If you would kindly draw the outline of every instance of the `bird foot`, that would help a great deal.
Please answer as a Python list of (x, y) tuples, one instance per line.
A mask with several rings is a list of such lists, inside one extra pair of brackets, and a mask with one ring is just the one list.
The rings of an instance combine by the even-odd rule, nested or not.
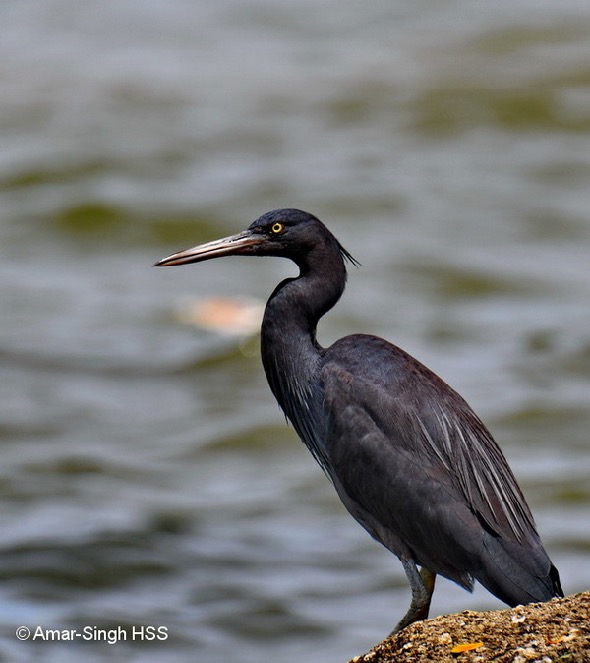
[(412, 598), (410, 606), (406, 614), (398, 623), (390, 634), (391, 636), (399, 632), (411, 623), (423, 620), (428, 618), (431, 600), (434, 589), (436, 574), (423, 567), (422, 567), (419, 573), (413, 562), (402, 562), (404, 569), (409, 580), (412, 592)]

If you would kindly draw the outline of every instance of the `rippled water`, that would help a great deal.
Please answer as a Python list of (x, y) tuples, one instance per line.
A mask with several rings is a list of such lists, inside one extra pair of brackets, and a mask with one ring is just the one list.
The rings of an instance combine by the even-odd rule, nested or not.
[[(240, 229), (269, 208), (294, 205), (317, 213), (359, 261), (344, 298), (319, 331), (324, 344), (355, 330), (387, 336), (423, 360), (463, 393), (493, 430), (519, 477), (567, 594), (590, 587), (589, 537), (590, 404), (590, 13), (586, 2), (473, 4), (468, 2), (237, 2), (43, 0), (35, 3), (6, 0), (0, 8), (0, 294), (3, 314), (0, 330), (0, 497), (0, 653), (9, 661), (130, 660), (204, 661), (315, 660), (339, 663), (379, 641), (406, 608), (410, 594), (399, 563), (349, 519), (313, 459), (285, 425), (264, 380), (255, 342), (220, 336), (179, 323), (177, 313), (187, 298), (222, 294), (266, 298), (277, 281), (294, 270), (280, 261), (236, 259), (173, 270), (153, 270), (151, 263), (172, 251)], [(165, 642), (18, 642), (17, 626), (56, 628), (166, 626)], [(501, 606), (482, 589), (472, 596), (443, 580), (435, 593), (433, 613)]]

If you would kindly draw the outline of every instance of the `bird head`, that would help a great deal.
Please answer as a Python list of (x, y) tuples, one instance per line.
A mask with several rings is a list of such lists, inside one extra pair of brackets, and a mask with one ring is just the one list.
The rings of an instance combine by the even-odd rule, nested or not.
[(357, 262), (347, 253), (321, 221), (311, 214), (297, 209), (279, 209), (268, 212), (257, 219), (245, 230), (237, 234), (203, 244), (171, 255), (157, 262), (155, 266), (176, 266), (200, 262), (218, 257), (234, 255), (275, 256), (288, 258), (301, 265), (310, 253), (320, 247), (332, 246), (335, 251), (353, 263)]

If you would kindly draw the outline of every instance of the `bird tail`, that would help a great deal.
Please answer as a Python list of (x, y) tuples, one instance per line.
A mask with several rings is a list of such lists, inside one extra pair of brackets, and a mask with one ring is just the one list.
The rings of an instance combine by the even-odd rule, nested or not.
[(484, 538), (484, 545), (488, 553), (485, 566), (474, 572), (475, 578), (493, 594), (512, 607), (535, 602), (543, 602), (563, 595), (558, 570), (552, 563), (539, 541), (532, 542), (534, 547), (528, 547), (508, 541), (487, 531)]

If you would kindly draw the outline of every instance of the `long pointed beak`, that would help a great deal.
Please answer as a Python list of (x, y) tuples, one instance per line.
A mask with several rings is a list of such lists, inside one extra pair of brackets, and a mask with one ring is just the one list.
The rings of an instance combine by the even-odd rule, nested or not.
[(252, 253), (252, 248), (257, 246), (263, 243), (265, 238), (262, 236), (253, 234), (250, 230), (246, 230), (234, 235), (209, 242), (171, 255), (155, 263), (155, 266), (177, 266), (204, 261), (214, 258), (231, 255), (246, 255)]

